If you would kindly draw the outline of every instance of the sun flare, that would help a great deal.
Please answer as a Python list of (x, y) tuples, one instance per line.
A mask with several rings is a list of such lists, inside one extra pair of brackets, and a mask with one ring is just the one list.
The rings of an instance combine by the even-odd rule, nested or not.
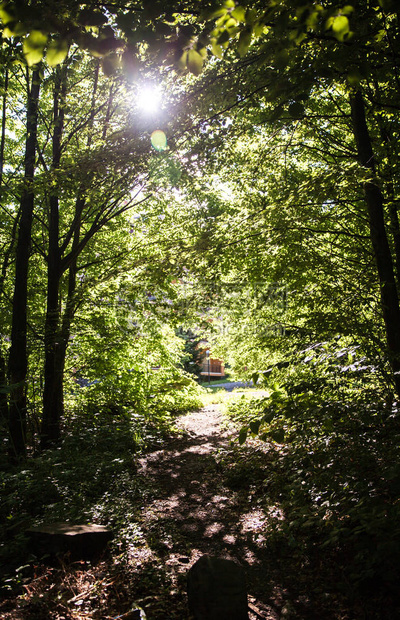
[(159, 87), (154, 85), (146, 84), (139, 88), (137, 95), (136, 102), (137, 106), (140, 110), (142, 112), (148, 115), (156, 114), (160, 110), (162, 97), (161, 91)]

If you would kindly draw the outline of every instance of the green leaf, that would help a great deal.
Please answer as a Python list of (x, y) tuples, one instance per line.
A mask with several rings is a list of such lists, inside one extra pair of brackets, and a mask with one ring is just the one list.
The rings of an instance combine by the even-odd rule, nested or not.
[(49, 66), (53, 67), (56, 66), (64, 61), (68, 53), (68, 47), (67, 42), (63, 40), (61, 40), (52, 43), (49, 47), (46, 54), (46, 60)]
[(252, 374), (252, 377), (251, 377), (254, 384), (255, 386), (257, 383), (259, 378), (259, 374), (260, 373), (256, 372)]
[(224, 7), (219, 7), (213, 9), (204, 11), (200, 16), (200, 21), (211, 21), (216, 19), (227, 14), (227, 9)]
[(0, 18), (1, 20), (5, 25), (15, 20), (15, 16), (12, 11), (9, 3), (7, 2), (3, 2), (0, 6)]
[(332, 31), (334, 35), (339, 41), (343, 41), (346, 35), (348, 35), (350, 31), (350, 27), (348, 18), (344, 15), (339, 15), (334, 18), (332, 25)]
[(305, 113), (305, 109), (302, 103), (298, 102), (294, 102), (289, 105), (288, 111), (291, 117), (295, 119), (299, 119), (303, 117)]
[(190, 72), (196, 76), (200, 74), (202, 70), (204, 59), (196, 50), (192, 49), (188, 51), (187, 60), (187, 67)]
[(211, 39), (211, 50), (214, 56), (218, 57), (218, 58), (222, 59), (223, 55), (223, 48), (219, 45), (217, 44), (216, 39)]
[(285, 433), (284, 429), (280, 428), (281, 429), (276, 429), (270, 432), (270, 437), (277, 443), (283, 443), (285, 437)]
[(274, 411), (270, 411), (265, 414), (262, 419), (263, 422), (270, 423), (273, 419), (275, 417), (275, 413)]
[(246, 22), (246, 24), (251, 25), (254, 23), (257, 18), (257, 13), (255, 9), (247, 9), (245, 18)]
[(184, 51), (182, 55), (177, 62), (177, 67), (182, 71), (184, 71), (187, 67), (188, 52), (186, 51)]
[(28, 37), (24, 39), (23, 44), (23, 52), (28, 66), (32, 66), (38, 63), (42, 60), (44, 52), (44, 48), (47, 42), (47, 35), (41, 31), (37, 30), (32, 30)]
[(243, 426), (239, 433), (239, 438), (238, 438), (240, 446), (241, 444), (242, 446), (245, 442), (247, 438), (248, 432), (248, 428)]
[(250, 32), (247, 28), (246, 30), (242, 31), (239, 37), (238, 45), (238, 49), (239, 55), (243, 57), (246, 54), (251, 43), (252, 35), (251, 30)]
[(223, 30), (223, 31), (219, 36), (217, 40), (218, 44), (221, 44), (219, 45), (226, 43), (230, 40), (230, 35), (228, 31), (227, 30)]
[(282, 115), (284, 111), (284, 106), (281, 104), (279, 104), (272, 112), (272, 113), (270, 116), (270, 121), (272, 122), (280, 118)]
[(246, 15), (245, 8), (241, 6), (237, 6), (231, 13), (231, 16), (237, 20), (239, 22), (245, 22), (246, 20)]
[(261, 420), (254, 420), (249, 424), (250, 430), (251, 432), (256, 435), (258, 434), (261, 424)]
[(378, 0), (379, 2), (379, 4), (384, 11), (389, 11), (393, 10), (393, 12), (396, 8), (396, 4), (397, 0)]
[(27, 31), (25, 25), (18, 21), (14, 20), (15, 21), (8, 22), (7, 26), (4, 29), (2, 34), (3, 38), (9, 38), (15, 36), (20, 36), (25, 35)]
[(347, 81), (350, 86), (353, 87), (357, 88), (360, 84), (360, 82), (362, 78), (362, 76), (358, 68), (354, 68), (349, 71), (349, 72), (347, 76)]
[(153, 147), (154, 148), (158, 151), (162, 151), (166, 149), (167, 147), (167, 139), (165, 133), (161, 130), (155, 130), (151, 135), (151, 143)]
[(351, 5), (347, 5), (343, 7), (340, 12), (344, 15), (348, 15), (352, 13), (354, 11), (354, 7)]

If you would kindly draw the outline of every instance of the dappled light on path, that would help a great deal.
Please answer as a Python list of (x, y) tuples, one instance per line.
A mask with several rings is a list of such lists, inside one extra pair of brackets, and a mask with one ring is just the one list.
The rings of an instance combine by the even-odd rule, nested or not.
[(280, 617), (278, 610), (279, 599), (268, 580), (265, 540), (261, 533), (267, 526), (268, 516), (263, 510), (252, 503), (251, 482), (244, 480), (240, 485), (229, 485), (223, 455), (229, 449), (236, 434), (227, 428), (219, 406), (211, 405), (199, 411), (190, 413), (178, 419), (177, 426), (181, 431), (181, 435), (169, 441), (164, 450), (156, 450), (140, 458), (138, 474), (145, 479), (145, 483), (150, 489), (148, 502), (141, 507), (141, 528), (145, 535), (145, 560), (161, 558), (171, 572), (172, 581), (177, 587), (182, 586), (182, 576), (199, 557), (206, 553), (235, 560), (244, 566), (248, 576), (250, 601), (257, 612), (250, 611), (250, 618), (276, 619)]

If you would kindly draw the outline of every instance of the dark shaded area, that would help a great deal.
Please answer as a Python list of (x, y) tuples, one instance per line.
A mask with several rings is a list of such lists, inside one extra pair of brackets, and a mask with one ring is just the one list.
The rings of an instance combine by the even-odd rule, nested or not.
[(282, 491), (277, 488), (277, 470), (284, 466), (285, 456), (276, 445), (251, 440), (243, 447), (232, 441), (238, 433), (221, 428), (222, 417), (216, 405), (200, 411), (183, 417), (177, 422), (183, 431), (157, 443), (137, 460), (137, 471), (133, 475), (135, 492), (130, 492), (126, 460), (102, 470), (112, 506), (109, 514), (117, 535), (111, 549), (112, 557), (96, 564), (64, 558), (59, 566), (45, 566), (39, 559), (20, 569), (18, 597), (9, 595), (0, 605), (0, 615), (6, 620), (57, 620), (74, 618), (103, 620), (127, 613), (137, 604), (144, 609), (149, 620), (183, 620), (189, 618), (186, 591), (187, 572), (202, 555), (207, 554), (236, 561), (246, 573), (250, 619), (282, 620), (289, 618), (324, 620), (358, 618), (398, 618), (394, 595), (383, 596), (382, 584), (371, 582), (368, 588), (361, 589), (348, 579), (345, 569), (351, 562), (351, 550), (321, 547), (320, 533), (309, 529), (307, 544), (298, 531), (283, 527), (289, 520)]
[(248, 620), (248, 610), (245, 571), (236, 563), (230, 560), (204, 555), (189, 570), (187, 579), (188, 589), (188, 603), (190, 611), (196, 620)]
[(60, 555), (69, 554), (69, 557), (74, 560), (83, 559), (99, 559), (104, 553), (108, 544), (113, 539), (113, 534), (110, 528), (104, 526), (93, 524), (72, 525), (68, 523), (55, 523), (29, 528), (26, 533), (30, 552), (39, 557), (46, 555), (53, 559)]

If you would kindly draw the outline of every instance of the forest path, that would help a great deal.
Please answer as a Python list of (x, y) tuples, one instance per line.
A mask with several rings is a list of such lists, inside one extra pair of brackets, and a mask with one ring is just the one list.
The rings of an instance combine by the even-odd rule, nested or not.
[[(251, 620), (258, 618), (273, 620), (281, 617), (277, 611), (281, 601), (279, 591), (271, 592), (271, 585), (266, 583), (269, 572), (265, 564), (265, 550), (263, 528), (266, 518), (255, 497), (250, 473), (251, 469), (236, 471), (233, 463), (224, 457), (232, 450), (231, 441), (238, 433), (227, 425), (219, 405), (209, 405), (201, 410), (189, 413), (177, 419), (176, 425), (182, 432), (168, 439), (161, 449), (145, 454), (138, 461), (138, 475), (147, 490), (138, 521), (145, 537), (143, 543), (132, 550), (131, 562), (141, 579), (148, 569), (156, 569), (165, 586), (162, 592), (151, 594), (147, 587), (146, 596), (141, 601), (151, 619), (165, 618), (166, 598), (168, 598), (171, 612), (170, 618), (187, 618), (186, 603), (186, 574), (191, 565), (205, 553), (236, 560), (244, 567), (247, 573)], [(265, 601), (274, 600), (273, 607)], [(256, 451), (253, 445), (249, 450)]]

